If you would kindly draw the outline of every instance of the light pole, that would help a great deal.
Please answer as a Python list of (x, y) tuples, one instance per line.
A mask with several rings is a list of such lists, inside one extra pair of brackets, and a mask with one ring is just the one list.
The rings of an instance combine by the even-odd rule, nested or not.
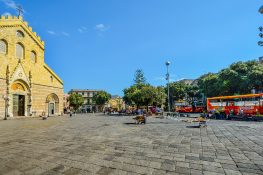
[(168, 112), (170, 112), (170, 100), (169, 85), (170, 78), (169, 71), (169, 65), (171, 64), (170, 61), (167, 61), (165, 64), (167, 68), (166, 81), (167, 79), (167, 90), (168, 104)]
[(259, 13), (263, 14), (263, 6), (261, 6), (258, 11), (259, 11)]
[[(260, 39), (261, 38), (263, 38), (263, 33), (260, 32), (263, 32), (263, 28), (261, 25), (259, 28), (260, 33), (259, 34)], [(263, 14), (263, 6), (261, 6), (258, 11), (260, 14)], [(258, 41), (258, 45), (261, 46), (263, 46), (263, 41)]]

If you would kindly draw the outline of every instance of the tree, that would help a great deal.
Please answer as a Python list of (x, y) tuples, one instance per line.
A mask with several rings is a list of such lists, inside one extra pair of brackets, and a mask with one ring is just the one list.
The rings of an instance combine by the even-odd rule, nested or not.
[(243, 94), (250, 93), (254, 87), (257, 91), (263, 91), (263, 66), (259, 61), (251, 60), (253, 61), (241, 62), (242, 61), (231, 64), (228, 68), (223, 69), (217, 73), (209, 73), (201, 76), (198, 80), (198, 84), (200, 91), (204, 93), (206, 97), (218, 96), (223, 95), (228, 95)]
[(130, 86), (130, 87), (123, 90), (124, 94), (123, 100), (124, 99), (127, 105), (136, 105), (137, 109), (143, 106), (156, 105), (160, 105), (164, 104), (166, 95), (165, 96), (164, 88), (162, 87), (155, 87), (148, 84), (141, 84), (140, 86), (134, 85)]
[(101, 109), (99, 110), (102, 110), (103, 105), (109, 101), (111, 97), (111, 95), (105, 91), (100, 91), (98, 92), (93, 96), (93, 100), (97, 106), (98, 105)]
[(135, 73), (134, 82), (134, 84), (140, 87), (142, 85), (146, 84), (146, 78), (144, 76), (143, 70), (141, 69), (137, 69)]
[[(169, 84), (169, 88), (170, 92), (169, 91), (170, 96), (170, 100), (171, 98), (173, 102), (175, 99), (175, 101), (182, 100), (185, 98), (187, 85), (185, 83), (181, 82), (173, 82)], [(167, 89), (166, 87), (166, 91), (167, 93)]]
[(199, 87), (194, 85), (187, 85), (186, 90), (187, 100), (189, 104), (192, 104), (196, 101), (201, 98), (201, 95)]
[(202, 92), (205, 96), (206, 97), (212, 97), (217, 95), (218, 93), (218, 74), (212, 73), (207, 73), (209, 74), (205, 74), (200, 77), (199, 76), (198, 82), (198, 86), (200, 90), (200, 92)]
[(163, 86), (160, 86), (156, 87), (156, 93), (155, 98), (153, 104), (157, 106), (162, 107), (162, 105), (164, 105), (166, 101), (167, 96), (165, 92), (165, 88)]
[(76, 94), (74, 93), (70, 95), (69, 98), (69, 102), (71, 107), (73, 107), (74, 111), (77, 111), (84, 103), (84, 99), (80, 94)]
[(138, 89), (136, 85), (133, 85), (128, 88), (126, 88), (122, 91), (124, 92), (124, 96), (123, 98), (126, 104), (131, 105), (135, 104), (134, 99), (135, 98), (134, 94)]
[(249, 87), (248, 85), (249, 90), (250, 90), (254, 88), (258, 91), (263, 89), (263, 65), (254, 65), (252, 69), (248, 74), (247, 77), (248, 77)]

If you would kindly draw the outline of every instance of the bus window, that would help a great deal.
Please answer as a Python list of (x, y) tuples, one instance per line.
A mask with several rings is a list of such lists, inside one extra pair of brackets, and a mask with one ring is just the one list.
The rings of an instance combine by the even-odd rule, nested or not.
[(245, 104), (243, 105), (248, 106), (258, 106), (260, 101), (260, 98), (258, 97), (250, 97), (252, 98), (248, 98), (244, 99)]
[(235, 104), (233, 105), (238, 106), (244, 106), (245, 105), (244, 101), (237, 101), (233, 103)]
[(234, 106), (234, 101), (228, 101), (228, 106)]

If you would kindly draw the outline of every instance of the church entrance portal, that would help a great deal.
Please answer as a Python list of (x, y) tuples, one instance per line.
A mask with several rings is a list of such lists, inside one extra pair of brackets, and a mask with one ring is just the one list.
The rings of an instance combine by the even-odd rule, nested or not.
[(16, 116), (24, 116), (25, 114), (25, 96), (23, 95), (13, 94), (13, 115)]
[(53, 103), (49, 103), (48, 110), (48, 116), (51, 116), (55, 114), (55, 104)]

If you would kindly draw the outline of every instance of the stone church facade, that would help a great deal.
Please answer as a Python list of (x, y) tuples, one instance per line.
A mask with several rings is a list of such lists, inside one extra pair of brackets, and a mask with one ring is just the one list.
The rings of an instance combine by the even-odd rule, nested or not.
[(32, 28), (28, 26), (27, 22), (23, 21), (22, 17), (5, 16), (1, 16), (0, 23), (0, 118), (24, 116), (37, 116), (45, 114), (50, 116), (55, 115), (61, 115), (63, 111), (63, 82), (49, 67), (44, 61), (44, 43), (36, 33), (32, 31)]

